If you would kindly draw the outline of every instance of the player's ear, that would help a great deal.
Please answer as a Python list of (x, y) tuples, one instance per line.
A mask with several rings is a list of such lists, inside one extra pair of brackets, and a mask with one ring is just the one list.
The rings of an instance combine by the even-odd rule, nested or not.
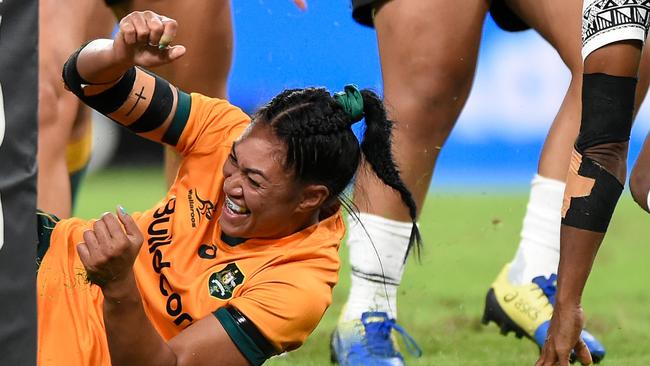
[(325, 185), (319, 184), (308, 184), (302, 188), (301, 199), (297, 208), (298, 211), (305, 212), (312, 211), (322, 206), (324, 202), (328, 199), (329, 195), (329, 189)]

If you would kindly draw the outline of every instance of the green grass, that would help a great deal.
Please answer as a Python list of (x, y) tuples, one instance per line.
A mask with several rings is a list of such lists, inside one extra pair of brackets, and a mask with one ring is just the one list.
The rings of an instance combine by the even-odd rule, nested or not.
[[(456, 193), (434, 194), (429, 197), (420, 222), (425, 242), (421, 265), (410, 259), (400, 291), (398, 320), (418, 342), (425, 354), (419, 359), (407, 358), (408, 365), (479, 365), (484, 366), (533, 365), (538, 351), (529, 340), (517, 340), (512, 333), (507, 337), (500, 336), (495, 325), (485, 327), (480, 324), (485, 292), (500, 269), (514, 254), (527, 198), (525, 194), (494, 193), (488, 190), (483, 193)], [(604, 245), (600, 252), (584, 297), (584, 304), (589, 328), (606, 346), (608, 354), (602, 365), (611, 366), (650, 365), (650, 355), (647, 351), (650, 340), (650, 264), (650, 218), (634, 205), (628, 194), (624, 193)], [(113, 209), (118, 202), (131, 211), (146, 209), (162, 196), (164, 189), (162, 174), (156, 170), (117, 170), (90, 176), (81, 192), (78, 216), (91, 217)], [(286, 356), (269, 361), (267, 365), (329, 365), (328, 340), (346, 296), (349, 283), (349, 267), (345, 259), (340, 282), (335, 288), (334, 301), (320, 325), (302, 348)], [(342, 245), (341, 255), (347, 259), (347, 249)]]
[(75, 216), (85, 218), (97, 218), (103, 213), (109, 211), (115, 211), (117, 204), (121, 205), (129, 212), (146, 210), (151, 207), (164, 196), (166, 189), (165, 180), (161, 170), (153, 168), (126, 168), (106, 170), (96, 173), (92, 173), (85, 177), (79, 192), (74, 214)]

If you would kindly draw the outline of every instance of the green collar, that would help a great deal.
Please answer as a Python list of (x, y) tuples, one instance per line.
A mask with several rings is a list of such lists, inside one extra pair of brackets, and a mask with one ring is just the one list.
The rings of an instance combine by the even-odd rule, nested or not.
[(242, 238), (238, 238), (230, 236), (222, 232), (221, 235), (221, 240), (228, 245), (232, 247), (236, 246), (245, 242), (248, 239)]

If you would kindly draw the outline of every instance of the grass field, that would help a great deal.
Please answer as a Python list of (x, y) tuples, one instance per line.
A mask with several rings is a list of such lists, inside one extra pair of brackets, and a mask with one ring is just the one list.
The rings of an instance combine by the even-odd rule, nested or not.
[[(500, 336), (495, 325), (484, 327), (480, 323), (485, 293), (494, 277), (514, 253), (527, 198), (523, 189), (509, 195), (502, 190), (485, 188), (485, 192), (432, 194), (427, 202), (420, 221), (425, 244), (422, 262), (409, 261), (400, 292), (398, 320), (418, 342), (425, 354), (419, 359), (407, 358), (408, 365), (482, 365), (533, 365), (538, 351), (530, 341), (516, 339), (512, 333), (507, 337)], [(584, 302), (589, 329), (606, 345), (608, 353), (603, 366), (650, 366), (650, 218), (634, 205), (626, 191), (619, 206), (587, 287)], [(109, 170), (90, 176), (82, 188), (77, 216), (94, 217), (121, 204), (129, 211), (146, 209), (163, 195), (164, 185), (160, 170)], [(267, 364), (276, 366), (329, 365), (328, 340), (346, 296), (349, 280), (349, 268), (344, 260), (340, 283), (335, 287), (334, 302), (318, 328), (301, 349), (286, 356), (271, 360)], [(342, 245), (341, 257), (347, 258), (347, 250)]]

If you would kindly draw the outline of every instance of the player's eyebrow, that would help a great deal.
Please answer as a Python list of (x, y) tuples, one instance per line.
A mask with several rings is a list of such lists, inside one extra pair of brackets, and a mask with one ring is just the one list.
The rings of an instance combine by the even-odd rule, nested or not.
[[(262, 170), (254, 168), (246, 167), (240, 167), (243, 172), (247, 174), (252, 173), (260, 176), (267, 181), (270, 181), (268, 177), (264, 174)], [(236, 151), (237, 142), (233, 142), (232, 148), (231, 150), (231, 154), (236, 162), (238, 162)]]
[(235, 161), (237, 161), (237, 157), (236, 153), (235, 148), (237, 141), (236, 141), (232, 143), (232, 145), (231, 149), (230, 154)]

